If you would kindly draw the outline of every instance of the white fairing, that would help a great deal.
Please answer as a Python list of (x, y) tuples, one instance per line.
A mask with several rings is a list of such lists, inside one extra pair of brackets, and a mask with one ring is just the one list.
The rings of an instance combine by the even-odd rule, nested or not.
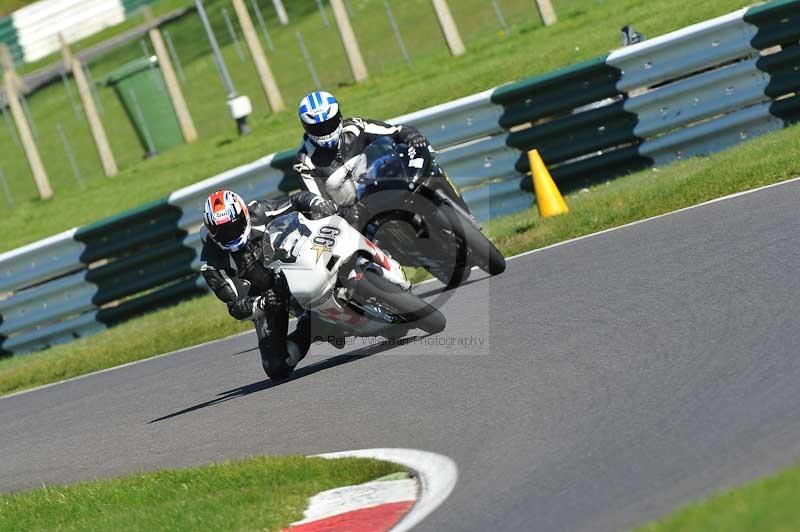
[[(287, 281), (290, 292), (301, 306), (318, 314), (324, 320), (341, 325), (357, 334), (369, 335), (385, 327), (386, 323), (372, 320), (355, 312), (341, 302), (335, 293), (339, 267), (359, 251), (367, 252), (382, 269), (384, 277), (406, 289), (410, 286), (399, 264), (379, 249), (347, 223), (345, 219), (336, 215), (318, 220), (309, 220), (299, 213), (293, 213), (277, 219), (268, 228), (271, 242), (276, 249), (284, 249), (294, 261), (281, 262), (279, 266)], [(289, 222), (277, 226), (275, 222)]]

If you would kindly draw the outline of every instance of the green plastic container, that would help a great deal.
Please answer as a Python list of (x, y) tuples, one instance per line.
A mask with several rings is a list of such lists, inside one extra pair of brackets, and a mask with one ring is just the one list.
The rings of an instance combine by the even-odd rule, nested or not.
[(121, 103), (134, 126), (146, 155), (148, 157), (182, 143), (184, 139), (162, 75), (155, 59), (141, 58), (126, 64), (110, 73), (105, 81), (105, 85), (113, 87)]

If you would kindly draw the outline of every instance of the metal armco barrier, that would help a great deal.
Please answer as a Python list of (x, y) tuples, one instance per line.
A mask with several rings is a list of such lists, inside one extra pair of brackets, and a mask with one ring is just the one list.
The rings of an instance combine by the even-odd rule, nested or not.
[[(507, 109), (500, 122), (505, 128), (524, 127), (508, 136), (508, 143), (522, 151), (537, 147), (558, 183), (576, 179), (598, 179), (694, 156), (710, 154), (756, 136), (800, 121), (800, 95), (794, 94), (800, 87), (800, 1), (781, 0), (718, 17), (614, 52), (609, 55), (544, 76), (497, 89), (491, 99)], [(516, 166), (519, 172), (529, 171), (526, 157), (520, 157)], [(531, 182), (524, 178), (521, 188), (531, 191)]]
[[(391, 120), (418, 126), (437, 149), (440, 162), (464, 191), (464, 196), (480, 221), (527, 209), (532, 201), (527, 151), (536, 147), (558, 183), (611, 177), (657, 164), (718, 151), (758, 135), (800, 122), (800, 0), (780, 0), (706, 21), (543, 76), (520, 81)], [(161, 200), (96, 224), (72, 230), (0, 255), (0, 354), (22, 353), (80, 337), (137, 314), (196, 293), (206, 288), (198, 275), (202, 205), (208, 194), (219, 188), (232, 188), (248, 199), (282, 195), (298, 187), (298, 179), (292, 170), (293, 150), (273, 154), (175, 192)]]

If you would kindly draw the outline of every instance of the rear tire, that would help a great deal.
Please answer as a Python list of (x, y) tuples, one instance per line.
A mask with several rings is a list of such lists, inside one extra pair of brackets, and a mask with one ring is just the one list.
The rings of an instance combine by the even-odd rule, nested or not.
[(441, 332), (446, 326), (446, 319), (441, 312), (417, 296), (392, 283), (373, 270), (367, 270), (358, 283), (354, 297), (358, 302), (367, 303), (371, 300), (404, 323), (412, 327), (421, 329), (430, 334)]
[(471, 270), (469, 266), (465, 265), (461, 266), (456, 266), (456, 267), (447, 280), (446, 281), (439, 280), (445, 283), (445, 290), (451, 290), (456, 288), (468, 278)]

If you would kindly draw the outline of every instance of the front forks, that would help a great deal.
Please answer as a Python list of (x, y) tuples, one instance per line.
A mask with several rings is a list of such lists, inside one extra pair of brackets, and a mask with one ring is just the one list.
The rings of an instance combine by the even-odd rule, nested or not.
[(451, 199), (443, 192), (439, 189), (435, 189), (434, 193), (437, 198), (445, 204), (448, 204), (462, 218), (467, 221), (480, 231), (482, 228), (473, 215), (459, 204)]
[(357, 285), (363, 278), (366, 271), (370, 270), (385, 278), (392, 283), (406, 290), (410, 290), (412, 284), (406, 279), (402, 268), (398, 268), (396, 272), (384, 268), (378, 264), (364, 256), (360, 256), (355, 261), (345, 277), (340, 275), (340, 283), (348, 292), (351, 296)]

